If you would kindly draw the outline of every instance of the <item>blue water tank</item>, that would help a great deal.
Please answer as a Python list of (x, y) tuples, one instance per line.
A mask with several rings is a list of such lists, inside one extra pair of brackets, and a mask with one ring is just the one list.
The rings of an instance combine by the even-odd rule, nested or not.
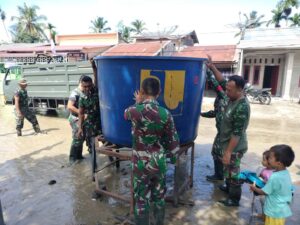
[(140, 89), (140, 85), (145, 78), (152, 77), (160, 80), (161, 86), (161, 93), (158, 99), (159, 104), (168, 109), (173, 116), (177, 130), (179, 134), (181, 144), (185, 144), (191, 142), (196, 138), (201, 108), (202, 99), (205, 86), (205, 78), (206, 68), (204, 63), (205, 59), (201, 58), (173, 57), (169, 57), (157, 56), (153, 57), (127, 56), (101, 56), (95, 58), (97, 66), (99, 92), (102, 128), (104, 136), (107, 140), (118, 145), (131, 146), (132, 142), (131, 131), (131, 122), (124, 120), (124, 110), (135, 103), (133, 99), (133, 95), (135, 91)]

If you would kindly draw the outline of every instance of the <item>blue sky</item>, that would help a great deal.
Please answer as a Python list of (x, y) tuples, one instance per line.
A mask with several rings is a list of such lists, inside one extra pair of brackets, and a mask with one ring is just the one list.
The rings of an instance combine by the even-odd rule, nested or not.
[[(88, 33), (92, 31), (89, 28), (92, 20), (99, 16), (103, 17), (107, 20), (110, 27), (115, 30), (119, 21), (123, 20), (124, 24), (129, 25), (134, 19), (141, 19), (146, 23), (146, 27), (150, 30), (155, 30), (174, 25), (178, 25), (180, 30), (196, 30), (199, 37), (202, 33), (223, 32), (229, 29), (230, 25), (239, 21), (239, 12), (248, 14), (252, 10), (256, 10), (260, 14), (264, 14), (268, 20), (271, 16), (270, 11), (277, 5), (277, 0), (203, 0), (49, 0), (26, 0), (27, 6), (36, 5), (40, 7), (39, 13), (47, 16), (48, 21), (54, 25), (59, 34), (65, 34)], [(13, 16), (18, 16), (17, 5), (23, 5), (24, 1), (20, 0), (0, 0), (0, 7), (5, 11), (7, 16), (6, 25), (8, 28), (12, 23), (10, 18)], [(0, 41), (4, 30), (0, 27)]]

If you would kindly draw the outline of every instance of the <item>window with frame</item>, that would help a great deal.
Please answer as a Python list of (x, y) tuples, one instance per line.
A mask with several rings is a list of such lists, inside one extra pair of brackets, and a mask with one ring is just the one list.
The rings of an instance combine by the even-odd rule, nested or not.
[(249, 82), (249, 79), (250, 67), (251, 66), (248, 65), (244, 66), (243, 73), (243, 77), (245, 81), (245, 82)]
[(260, 72), (260, 66), (255, 66), (254, 69), (253, 83), (254, 85), (258, 85), (259, 84)]

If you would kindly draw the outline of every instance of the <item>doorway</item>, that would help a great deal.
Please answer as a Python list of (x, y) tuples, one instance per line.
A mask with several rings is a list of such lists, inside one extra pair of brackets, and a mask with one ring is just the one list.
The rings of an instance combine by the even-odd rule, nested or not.
[(263, 84), (263, 88), (272, 88), (271, 93), (273, 94), (271, 95), (276, 95), (277, 89), (278, 80), (279, 66), (265, 66), (264, 75)]

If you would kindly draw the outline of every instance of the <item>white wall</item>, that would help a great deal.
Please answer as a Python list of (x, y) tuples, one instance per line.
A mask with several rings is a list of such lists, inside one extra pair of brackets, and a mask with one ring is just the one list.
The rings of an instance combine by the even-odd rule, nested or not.
[(299, 83), (300, 77), (300, 51), (296, 51), (295, 54), (294, 58), (294, 62), (292, 74), (290, 89), (290, 98), (292, 98), (299, 99), (300, 91)]

